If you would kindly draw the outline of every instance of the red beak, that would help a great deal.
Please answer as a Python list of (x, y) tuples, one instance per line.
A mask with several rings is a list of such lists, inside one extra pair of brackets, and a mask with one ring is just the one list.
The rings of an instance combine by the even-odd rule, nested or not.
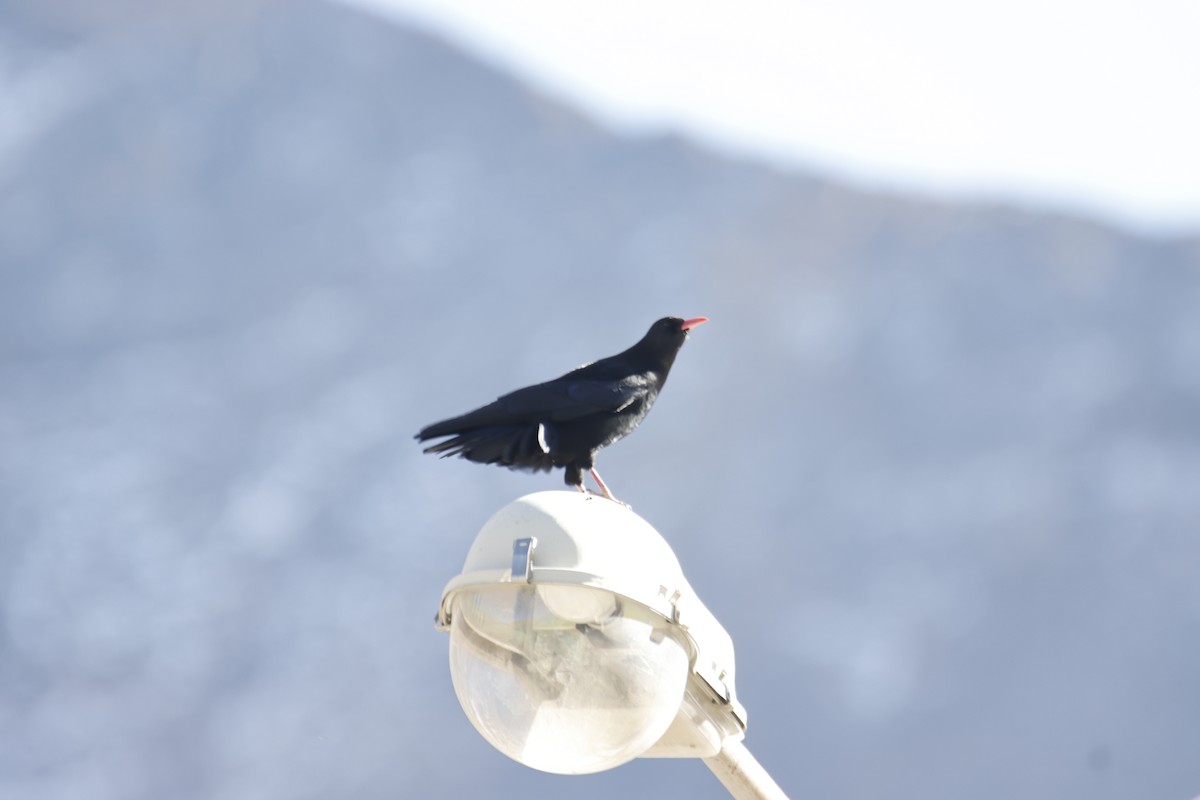
[(710, 320), (706, 317), (701, 316), (684, 320), (681, 326), (682, 330), (687, 331), (693, 328), (709, 321)]

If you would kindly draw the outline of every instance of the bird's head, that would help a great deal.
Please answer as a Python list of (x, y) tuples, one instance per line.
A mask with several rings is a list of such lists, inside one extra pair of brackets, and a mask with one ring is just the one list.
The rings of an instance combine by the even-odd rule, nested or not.
[(707, 317), (702, 316), (686, 319), (675, 317), (665, 317), (654, 323), (647, 336), (661, 337), (667, 340), (675, 340), (682, 342), (686, 337), (689, 330), (709, 321)]
[(708, 321), (707, 317), (696, 317), (687, 319), (676, 317), (665, 317), (655, 322), (639, 343), (635, 347), (644, 351), (649, 351), (668, 371), (673, 363), (676, 355), (686, 339), (690, 330)]

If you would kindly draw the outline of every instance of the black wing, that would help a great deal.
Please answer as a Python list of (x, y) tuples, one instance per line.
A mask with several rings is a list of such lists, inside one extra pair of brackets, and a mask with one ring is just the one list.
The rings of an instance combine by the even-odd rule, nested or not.
[(616, 414), (649, 394), (653, 385), (647, 376), (635, 376), (614, 380), (598, 380), (565, 376), (559, 379), (518, 390), (467, 414), (427, 426), (416, 437), (421, 440), (443, 437), (451, 437), (424, 449), (425, 453), (436, 453), (443, 457), (458, 456), (480, 463), (501, 464), (511, 468), (537, 471), (550, 470), (559, 456), (557, 423), (565, 423), (591, 416)]
[(474, 428), (568, 421), (591, 415), (617, 413), (649, 394), (652, 384), (648, 377), (637, 375), (617, 380), (592, 380), (566, 377), (514, 391), (487, 405), (466, 414), (427, 426), (416, 437), (421, 440), (460, 433)]

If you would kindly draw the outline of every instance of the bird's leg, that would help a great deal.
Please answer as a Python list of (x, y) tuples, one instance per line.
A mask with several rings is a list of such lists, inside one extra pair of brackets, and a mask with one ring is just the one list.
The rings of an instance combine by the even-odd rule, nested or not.
[(584, 494), (588, 494), (588, 490), (584, 487), (582, 483), (574, 484), (579, 491)]
[(611, 492), (600, 476), (596, 469), (594, 467), (589, 470), (592, 477), (601, 491), (604, 497), (615, 502), (621, 503)]

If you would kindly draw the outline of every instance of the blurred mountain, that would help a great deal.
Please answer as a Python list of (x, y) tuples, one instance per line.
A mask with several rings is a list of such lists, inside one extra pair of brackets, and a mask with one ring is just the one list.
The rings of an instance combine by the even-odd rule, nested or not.
[(1070, 798), (1190, 797), (1200, 791), (1200, 405), (1200, 239), (1148, 239), (1069, 215), (874, 194), (762, 164), (726, 160), (675, 137), (624, 139), (431, 36), (323, 2), (0, 3), (0, 557), (0, 798), (596, 797), (724, 796), (700, 763), (642, 760), (603, 775), (569, 778), (534, 773), (493, 752), (459, 712), (431, 615), (476, 531), (492, 512), (519, 494), (561, 486), (560, 480), (423, 457), (410, 437), (421, 425), (628, 346), (660, 315), (710, 315), (680, 355), (667, 390), (642, 430), (600, 456), (606, 480), (675, 545), (690, 579), (735, 639), (751, 749), (793, 797)]

